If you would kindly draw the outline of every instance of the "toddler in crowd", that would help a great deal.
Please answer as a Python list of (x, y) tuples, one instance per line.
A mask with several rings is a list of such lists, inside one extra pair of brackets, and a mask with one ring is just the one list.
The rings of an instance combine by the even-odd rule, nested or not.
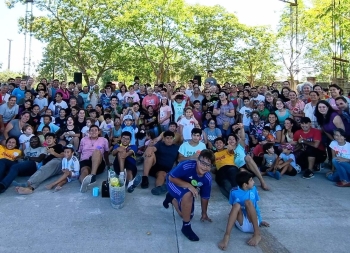
[(244, 105), (239, 111), (239, 112), (241, 115), (241, 121), (243, 124), (245, 132), (249, 132), (250, 130), (251, 117), (251, 113), (253, 110), (251, 107), (250, 101), (249, 97), (244, 97), (243, 99)]
[(274, 169), (276, 162), (278, 156), (275, 153), (274, 148), (272, 143), (267, 143), (263, 145), (264, 154), (262, 163), (261, 172), (262, 175), (267, 175), (276, 179), (279, 180), (281, 176), (279, 171)]
[(102, 136), (109, 140), (109, 138), (111, 130), (114, 126), (114, 124), (111, 118), (111, 114), (104, 114), (103, 117), (104, 117), (104, 121), (101, 124), (99, 128), (102, 130)]
[(30, 143), (29, 142), (31, 137), (35, 135), (33, 134), (34, 130), (32, 126), (28, 124), (25, 124), (22, 129), (22, 133), (19, 138), (20, 146), (20, 148), (23, 152), (26, 148), (30, 147)]
[(190, 107), (186, 107), (184, 111), (185, 115), (180, 119), (178, 123), (179, 127), (179, 132), (181, 133), (184, 140), (185, 141), (189, 141), (192, 139), (191, 134), (191, 132), (195, 125), (196, 124), (198, 123), (196, 119), (194, 118), (192, 108)]
[(89, 130), (91, 126), (91, 125), (95, 124), (95, 120), (91, 118), (87, 118), (86, 121), (86, 126), (83, 127), (81, 131), (82, 135), (82, 137), (89, 137)]
[(49, 126), (45, 126), (43, 127), (41, 132), (38, 132), (38, 136), (40, 140), (41, 145), (44, 147), (48, 146), (47, 145), (45, 139), (45, 135), (50, 132), (50, 128)]
[(260, 156), (264, 153), (263, 146), (264, 144), (269, 143), (274, 143), (275, 140), (273, 136), (270, 132), (270, 130), (271, 130), (269, 126), (264, 126), (263, 128), (262, 135), (258, 137), (259, 144), (257, 145), (256, 146), (253, 151), (254, 156)]
[(62, 169), (63, 175), (58, 179), (54, 182), (45, 187), (49, 190), (56, 186), (55, 191), (57, 191), (61, 189), (63, 185), (67, 183), (78, 179), (79, 177), (80, 166), (78, 158), (74, 156), (74, 149), (73, 145), (69, 144), (64, 149), (64, 157), (62, 160)]

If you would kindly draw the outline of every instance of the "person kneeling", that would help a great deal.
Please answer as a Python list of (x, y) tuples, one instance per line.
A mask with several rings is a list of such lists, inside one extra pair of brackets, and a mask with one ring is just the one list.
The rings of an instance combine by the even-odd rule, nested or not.
[(127, 174), (126, 178), (128, 182), (127, 189), (129, 193), (133, 192), (135, 188), (141, 184), (141, 176), (137, 172), (136, 162), (135, 155), (137, 151), (136, 145), (130, 145), (131, 140), (133, 135), (128, 131), (124, 131), (121, 135), (121, 144), (116, 144), (112, 153), (113, 156), (116, 156), (113, 165), (115, 172), (118, 174), (126, 168)]
[(194, 210), (194, 198), (198, 196), (200, 190), (202, 213), (201, 221), (211, 221), (207, 214), (207, 209), (210, 196), (212, 179), (210, 174), (210, 170), (215, 159), (212, 151), (206, 149), (201, 151), (197, 159), (184, 161), (180, 163), (174, 168), (171, 170), (166, 179), (168, 192), (162, 206), (168, 209), (171, 202), (178, 213), (183, 220), (182, 233), (191, 241), (198, 241), (199, 239), (197, 235), (193, 231), (191, 227), (191, 219), (193, 218)]
[(236, 180), (238, 187), (232, 190), (230, 194), (229, 202), (232, 206), (227, 225), (223, 240), (218, 244), (219, 248), (226, 251), (229, 240), (231, 232), (233, 225), (236, 225), (237, 228), (243, 232), (248, 233), (253, 233), (253, 237), (246, 243), (251, 246), (256, 246), (260, 242), (261, 238), (259, 226), (264, 226), (268, 227), (269, 225), (267, 222), (263, 221), (260, 214), (260, 210), (257, 203), (260, 199), (258, 192), (255, 186), (252, 178), (252, 174), (246, 171), (242, 171), (237, 174)]

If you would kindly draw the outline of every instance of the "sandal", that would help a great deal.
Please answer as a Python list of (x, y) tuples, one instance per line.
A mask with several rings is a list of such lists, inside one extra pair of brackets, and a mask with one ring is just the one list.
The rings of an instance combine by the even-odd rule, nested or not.
[(341, 187), (350, 187), (350, 182), (346, 182), (342, 181), (341, 182), (337, 182), (336, 185), (336, 186)]

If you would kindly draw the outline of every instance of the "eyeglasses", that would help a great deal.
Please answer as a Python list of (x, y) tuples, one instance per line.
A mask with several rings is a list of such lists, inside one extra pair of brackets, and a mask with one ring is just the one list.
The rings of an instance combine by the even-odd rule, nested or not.
[(211, 166), (211, 163), (208, 163), (204, 161), (199, 159), (200, 164), (205, 167), (210, 168), (211, 168), (212, 164)]

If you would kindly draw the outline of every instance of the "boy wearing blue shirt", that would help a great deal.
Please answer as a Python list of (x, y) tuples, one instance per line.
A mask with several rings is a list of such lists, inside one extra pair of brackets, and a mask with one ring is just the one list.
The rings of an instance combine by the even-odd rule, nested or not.
[(227, 225), (225, 234), (223, 238), (218, 245), (219, 248), (226, 251), (229, 240), (231, 232), (233, 225), (236, 225), (237, 228), (243, 232), (248, 233), (253, 233), (252, 237), (247, 243), (251, 246), (256, 246), (260, 242), (261, 238), (259, 226), (264, 226), (268, 227), (270, 225), (261, 219), (260, 210), (257, 203), (260, 199), (258, 192), (255, 186), (252, 178), (252, 174), (246, 171), (241, 171), (236, 175), (236, 180), (238, 187), (232, 189), (230, 195), (229, 202), (232, 206)]
[(116, 157), (113, 163), (114, 170), (118, 174), (126, 168), (126, 178), (128, 182), (127, 189), (129, 193), (132, 193), (136, 187), (140, 185), (142, 179), (141, 175), (137, 174), (137, 171), (135, 155), (137, 151), (137, 146), (130, 143), (132, 137), (130, 132), (126, 131), (121, 133), (121, 144), (116, 144), (113, 149), (112, 155)]
[(208, 203), (210, 196), (212, 180), (210, 170), (215, 160), (212, 151), (206, 149), (201, 151), (197, 159), (193, 160), (184, 161), (180, 163), (174, 168), (170, 172), (166, 177), (166, 181), (168, 192), (162, 206), (168, 208), (171, 202), (183, 220), (182, 233), (191, 241), (198, 241), (199, 239), (197, 235), (193, 232), (190, 222), (193, 216), (194, 208), (194, 198), (200, 194), (201, 198), (202, 216), (201, 221), (211, 221), (207, 214)]
[(131, 115), (125, 115), (123, 118), (124, 127), (122, 128), (122, 132), (123, 132), (127, 131), (131, 133), (131, 145), (135, 145), (136, 143), (135, 135), (138, 131), (138, 129), (133, 123), (133, 119)]

